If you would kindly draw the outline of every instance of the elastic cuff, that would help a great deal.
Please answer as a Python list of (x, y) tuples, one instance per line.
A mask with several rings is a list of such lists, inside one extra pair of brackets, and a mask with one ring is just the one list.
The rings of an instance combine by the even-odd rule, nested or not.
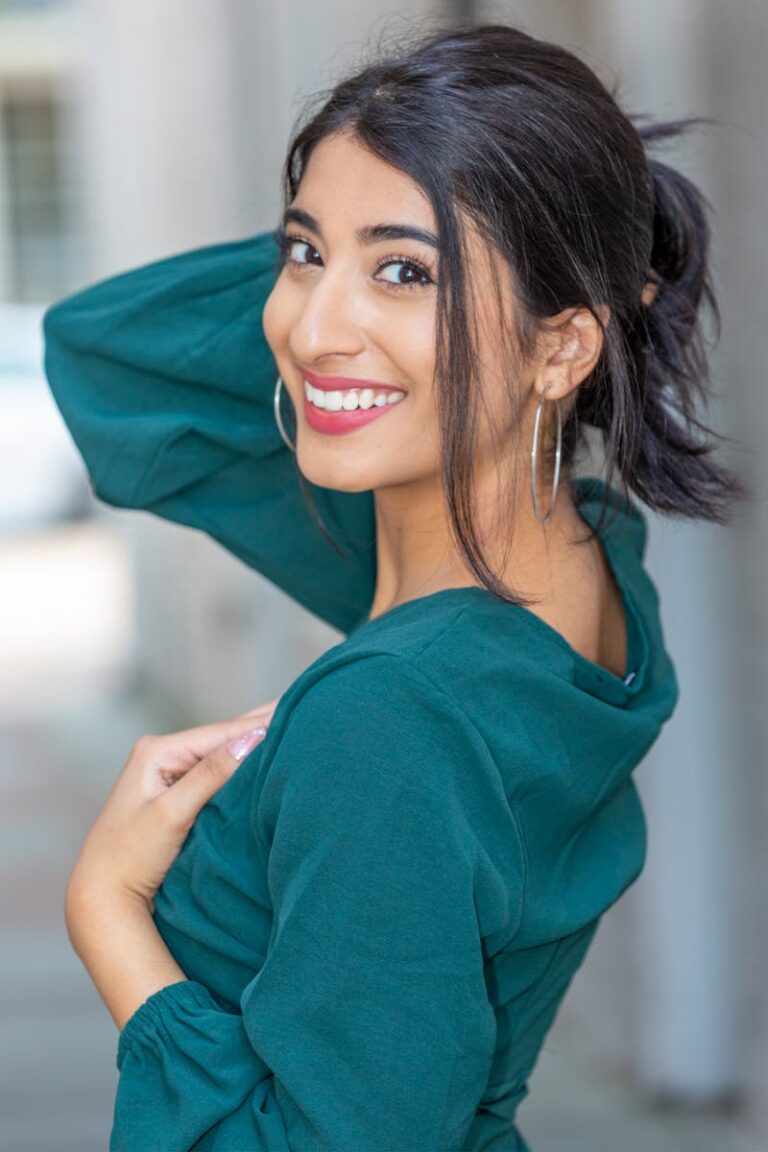
[(183, 1007), (216, 1008), (220, 1007), (205, 986), (197, 981), (186, 979), (165, 986), (149, 996), (134, 1012), (125, 1023), (119, 1035), (116, 1060), (118, 1070), (120, 1070), (130, 1047), (135, 1037), (146, 1025), (159, 1020), (175, 1005)]

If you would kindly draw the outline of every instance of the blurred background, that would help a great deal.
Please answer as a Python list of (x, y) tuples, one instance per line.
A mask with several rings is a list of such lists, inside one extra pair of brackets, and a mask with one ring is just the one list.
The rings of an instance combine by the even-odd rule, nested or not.
[(608, 912), (545, 1045), (517, 1120), (536, 1152), (757, 1152), (768, 1149), (768, 804), (766, 695), (768, 524), (764, 361), (768, 86), (768, 6), (760, 0), (521, 0), (507, 3), (366, 0), (0, 0), (0, 740), (0, 1012), (0, 1147), (11, 1152), (95, 1152), (106, 1149), (116, 1082), (116, 1029), (65, 936), (62, 891), (81, 844), (138, 735), (229, 717), (281, 694), (303, 668), (341, 637), (199, 532), (97, 502), (42, 376), (40, 318), (47, 304), (97, 279), (182, 250), (252, 235), (277, 223), (280, 167), (291, 126), (311, 93), (333, 82), (378, 34), (429, 19), (501, 19), (564, 44), (594, 68), (629, 110), (658, 116), (714, 115), (721, 123), (663, 154), (700, 184), (714, 209), (714, 272), (723, 314), (723, 337), (713, 356), (712, 425), (745, 445), (734, 464), (757, 490), (758, 498), (728, 527), (672, 523), (652, 514), (648, 564), (660, 591), (665, 631), (683, 689), (679, 709), (636, 775), (649, 823), (649, 856), (643, 875)]

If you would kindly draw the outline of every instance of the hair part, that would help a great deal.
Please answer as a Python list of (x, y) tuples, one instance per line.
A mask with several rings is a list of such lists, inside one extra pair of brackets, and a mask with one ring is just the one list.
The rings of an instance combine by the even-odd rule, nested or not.
[[(711, 120), (699, 117), (644, 124), (625, 113), (592, 70), (570, 51), (505, 24), (473, 24), (417, 34), (321, 94), (324, 103), (292, 137), (282, 172), (285, 206), (295, 197), (312, 150), (329, 135), (347, 130), (376, 156), (406, 174), (423, 189), (433, 208), (440, 247), (437, 305), (436, 370), (443, 482), (454, 541), (484, 588), (515, 604), (530, 604), (500, 581), (487, 563), (475, 528), (472, 481), (478, 406), (483, 397), (464, 220), (472, 221), (491, 251), (502, 255), (516, 302), (513, 331), (503, 326), (499, 335), (510, 364), (510, 399), (518, 433), (522, 403), (515, 382), (551, 317), (570, 307), (586, 308), (601, 326), (602, 348), (595, 367), (580, 384), (562, 430), (561, 478), (568, 484), (588, 425), (601, 433), (609, 486), (617, 475), (626, 500), (630, 490), (651, 509), (667, 515), (726, 523), (732, 505), (751, 494), (744, 483), (712, 455), (724, 437), (712, 431), (697, 415), (697, 401), (707, 405), (709, 378), (703, 311), (712, 312), (719, 337), (720, 317), (710, 276), (708, 202), (691, 180), (646, 150)], [(540, 444), (541, 479), (549, 481), (554, 444)], [(585, 539), (598, 535), (609, 509), (607, 493), (596, 524)], [(645, 304), (641, 293), (650, 280), (655, 286), (654, 299)], [(501, 306), (502, 285), (496, 280), (496, 298)], [(609, 309), (605, 325), (598, 309)]]

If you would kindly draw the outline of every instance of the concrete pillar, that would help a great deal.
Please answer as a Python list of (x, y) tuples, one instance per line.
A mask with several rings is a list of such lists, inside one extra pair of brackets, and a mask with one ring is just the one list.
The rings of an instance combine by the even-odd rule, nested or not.
[[(652, 517), (647, 561), (661, 595), (663, 624), (683, 692), (678, 709), (638, 776), (649, 825), (649, 853), (645, 874), (638, 883), (638, 933), (636, 1066), (648, 1087), (696, 1101), (710, 1099), (733, 1088), (743, 1075), (738, 1044), (741, 1031), (739, 955), (733, 943), (743, 937), (735, 890), (739, 838), (736, 804), (743, 749), (734, 715), (733, 674), (736, 670), (732, 637), (736, 610), (732, 595), (734, 529)], [(615, 65), (621, 80), (620, 95), (626, 110), (667, 118), (711, 113), (708, 5), (697, 0), (683, 0), (672, 6), (653, 0), (640, 7), (625, 0), (604, 5), (615, 39)], [(685, 171), (710, 198), (714, 193), (716, 142), (700, 135), (687, 144), (666, 147), (654, 154)], [(725, 430), (725, 413), (715, 402), (707, 415), (714, 426)], [(713, 362), (713, 379), (724, 365)]]

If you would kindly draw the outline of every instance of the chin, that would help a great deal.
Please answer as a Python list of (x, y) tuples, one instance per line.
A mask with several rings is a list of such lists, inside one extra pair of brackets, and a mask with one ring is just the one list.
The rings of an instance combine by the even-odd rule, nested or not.
[(331, 459), (329, 453), (321, 448), (303, 452), (299, 444), (296, 456), (298, 468), (306, 480), (317, 486), (334, 490), (352, 493), (369, 491), (374, 485), (370, 468), (362, 463), (356, 468), (353, 461), (339, 458)]

